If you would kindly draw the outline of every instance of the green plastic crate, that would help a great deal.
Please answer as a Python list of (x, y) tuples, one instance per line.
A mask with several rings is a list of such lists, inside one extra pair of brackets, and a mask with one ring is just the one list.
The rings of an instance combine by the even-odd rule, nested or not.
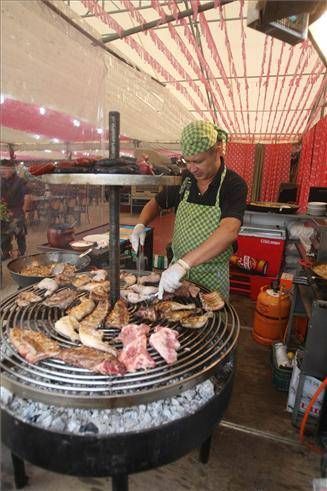
[(275, 388), (279, 391), (288, 392), (291, 378), (292, 374), (292, 367), (279, 367), (278, 368), (274, 349), (272, 346), (271, 354), (272, 376), (272, 383)]

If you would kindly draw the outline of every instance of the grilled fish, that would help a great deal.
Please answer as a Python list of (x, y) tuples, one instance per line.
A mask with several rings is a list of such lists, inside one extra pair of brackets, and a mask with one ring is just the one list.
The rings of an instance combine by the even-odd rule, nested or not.
[(78, 341), (79, 339), (78, 330), (80, 325), (78, 321), (77, 321), (75, 317), (67, 315), (59, 319), (59, 320), (55, 322), (54, 327), (57, 332), (67, 337), (71, 340), (74, 341)]
[(71, 307), (67, 312), (70, 317), (74, 317), (77, 321), (81, 321), (85, 316), (89, 314), (93, 311), (95, 307), (95, 303), (92, 299), (84, 298), (83, 298), (78, 305)]
[(16, 304), (20, 307), (25, 307), (31, 304), (32, 303), (36, 303), (42, 300), (42, 298), (34, 293), (29, 291), (25, 291), (18, 294), (18, 295), (15, 300)]

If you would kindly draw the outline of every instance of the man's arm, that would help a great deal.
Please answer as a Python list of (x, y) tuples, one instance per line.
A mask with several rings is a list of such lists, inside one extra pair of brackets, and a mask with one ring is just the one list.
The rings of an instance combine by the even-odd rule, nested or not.
[(152, 198), (144, 207), (139, 217), (138, 222), (146, 226), (147, 225), (155, 218), (160, 214), (160, 208), (155, 198)]
[(182, 258), (191, 268), (207, 262), (225, 251), (236, 239), (242, 222), (236, 218), (228, 217), (221, 220), (219, 227), (214, 231), (208, 239), (204, 241), (201, 245), (189, 252)]

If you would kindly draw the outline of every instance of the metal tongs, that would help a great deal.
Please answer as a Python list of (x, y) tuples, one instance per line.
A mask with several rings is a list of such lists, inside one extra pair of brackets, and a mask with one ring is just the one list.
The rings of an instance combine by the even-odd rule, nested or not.
[(136, 258), (137, 274), (137, 284), (139, 284), (139, 280), (141, 276), (141, 271), (143, 274), (145, 267), (144, 247), (145, 246), (140, 243), (139, 244), (138, 250)]

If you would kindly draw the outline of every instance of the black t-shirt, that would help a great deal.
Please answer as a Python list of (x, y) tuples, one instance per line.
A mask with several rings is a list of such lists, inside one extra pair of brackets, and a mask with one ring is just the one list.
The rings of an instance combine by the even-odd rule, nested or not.
[(27, 188), (26, 181), (18, 176), (19, 175), (15, 174), (13, 176), (7, 179), (1, 178), (1, 198), (7, 205), (9, 211), (13, 213), (13, 216), (16, 218), (20, 217), (24, 215), (23, 207), (24, 203), (24, 198), (27, 193)]
[[(227, 168), (225, 178), (222, 184), (220, 192), (219, 203), (221, 210), (221, 219), (229, 217), (233, 217), (239, 219), (242, 224), (244, 212), (246, 207), (247, 186), (244, 180), (235, 172)], [(184, 178), (190, 177), (191, 182), (189, 192), (188, 202), (198, 204), (210, 206), (215, 206), (216, 202), (217, 194), (221, 179), (221, 176), (225, 166), (222, 159), (222, 164), (218, 170), (216, 175), (203, 195), (199, 191), (196, 180), (191, 173), (186, 172)], [(159, 206), (164, 209), (175, 208), (175, 213), (184, 195), (185, 190), (180, 194), (183, 183), (179, 186), (166, 187), (156, 195), (156, 200)]]

